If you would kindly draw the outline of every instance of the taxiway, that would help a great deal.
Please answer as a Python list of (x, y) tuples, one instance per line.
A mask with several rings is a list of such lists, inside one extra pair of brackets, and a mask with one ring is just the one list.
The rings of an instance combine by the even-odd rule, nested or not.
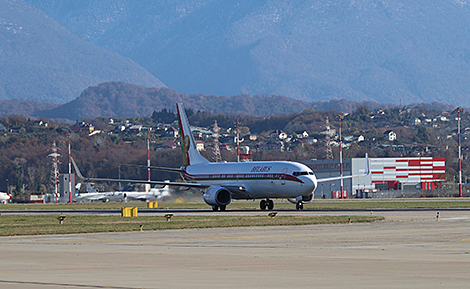
[[(440, 221), (436, 221), (436, 211), (426, 210), (395, 211), (371, 212), (386, 218), (384, 222), (360, 224), (271, 227), (228, 228), (61, 235), (8, 237), (1, 237), (0, 288), (227, 288), (465, 288), (470, 282), (470, 210), (453, 210), (440, 212)], [(365, 211), (333, 212), (291, 212), (305, 214), (334, 214), (338, 215), (371, 214)]]

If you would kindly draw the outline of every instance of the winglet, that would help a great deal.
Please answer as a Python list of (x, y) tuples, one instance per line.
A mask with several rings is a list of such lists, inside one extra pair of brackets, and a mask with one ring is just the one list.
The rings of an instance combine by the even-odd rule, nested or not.
[(76, 173), (80, 179), (86, 180), (89, 178), (85, 178), (81, 173), (78, 167), (73, 158), (74, 157), (71, 157), (71, 161), (73, 165), (76, 172)]

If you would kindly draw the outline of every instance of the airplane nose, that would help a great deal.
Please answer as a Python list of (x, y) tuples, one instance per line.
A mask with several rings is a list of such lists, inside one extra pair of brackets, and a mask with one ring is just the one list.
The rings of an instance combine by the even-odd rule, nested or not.
[(313, 176), (309, 176), (304, 178), (305, 190), (309, 193), (313, 192), (316, 188), (317, 186), (317, 181), (315, 177)]

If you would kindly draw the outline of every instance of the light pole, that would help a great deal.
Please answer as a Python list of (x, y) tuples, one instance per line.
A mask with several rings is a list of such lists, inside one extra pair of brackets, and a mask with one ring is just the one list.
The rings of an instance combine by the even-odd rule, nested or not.
[(463, 108), (459, 107), (458, 106), (455, 110), (456, 113), (457, 111), (458, 117), (458, 150), (459, 172), (459, 196), (460, 198), (463, 197), (462, 190), (462, 169), (461, 160), (462, 162), (461, 155), (461, 147), (460, 128), (460, 113), (463, 112)]
[[(121, 164), (119, 164), (118, 167), (118, 171), (119, 181), (121, 178)], [(118, 183), (119, 187), (119, 191), (121, 191), (121, 182)]]
[(340, 165), (340, 177), (341, 175), (340, 184), (340, 190), (341, 198), (343, 198), (343, 178), (342, 180), (343, 174), (342, 155), (342, 136), (341, 131), (342, 133), (342, 128), (341, 124), (344, 117), (343, 115), (339, 115), (336, 119), (338, 122), (339, 120), (339, 147)]
[(69, 132), (68, 141), (68, 152), (69, 160), (68, 167), (69, 173), (68, 171), (69, 181), (68, 179), (69, 183), (68, 185), (69, 187), (69, 198), (68, 203), (72, 203), (72, 193), (71, 176), (71, 136)]

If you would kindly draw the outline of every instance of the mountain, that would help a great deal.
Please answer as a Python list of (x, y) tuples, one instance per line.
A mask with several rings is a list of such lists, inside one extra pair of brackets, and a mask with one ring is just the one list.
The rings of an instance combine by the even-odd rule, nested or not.
[(0, 116), (8, 116), (14, 114), (23, 115), (21, 116), (29, 117), (33, 116), (39, 111), (54, 109), (60, 105), (48, 102), (39, 102), (34, 100), (20, 99), (11, 99), (9, 100), (0, 100)]
[(72, 34), (60, 24), (36, 7), (22, 1), (0, 0), (0, 100), (15, 99), (29, 99), (44, 102), (65, 103), (77, 97), (86, 87), (106, 81), (126, 81), (148, 86), (163, 86), (165, 85), (146, 70), (130, 59), (87, 42)]
[[(35, 112), (34, 115), (63, 121), (69, 120), (80, 120), (84, 118), (109, 117), (127, 118), (140, 116), (149, 117), (155, 111), (160, 111), (165, 108), (174, 111), (176, 102), (184, 104), (185, 108), (191, 108), (195, 111), (201, 110), (216, 113), (224, 113), (241, 114), (257, 116), (266, 116), (287, 114), (295, 112), (299, 113), (309, 108), (317, 110), (334, 110), (346, 112), (351, 112), (361, 105), (365, 105), (372, 109), (377, 108), (388, 108), (394, 105), (382, 104), (375, 102), (363, 102), (349, 101), (345, 99), (320, 102), (308, 102), (278, 95), (236, 95), (231, 97), (199, 94), (180, 94), (176, 90), (167, 88), (150, 88), (122, 82), (108, 82), (87, 88), (80, 96), (70, 102), (55, 108)], [(440, 103), (434, 103), (431, 107), (447, 110), (452, 108)], [(419, 106), (430, 107), (431, 105), (418, 104)]]
[(49, 14), (80, 38), (133, 59), (171, 87), (181, 92), (221, 95), (252, 94), (264, 93), (288, 96), (309, 101), (322, 101), (334, 99), (369, 100), (386, 103), (441, 102), (462, 106), (470, 106), (470, 11), (469, 1), (453, 0), (392, 0), (388, 1), (366, 0), (361, 1), (283, 0), (144, 0), (140, 1), (122, 0), (85, 0), (77, 1), (27, 0)]

